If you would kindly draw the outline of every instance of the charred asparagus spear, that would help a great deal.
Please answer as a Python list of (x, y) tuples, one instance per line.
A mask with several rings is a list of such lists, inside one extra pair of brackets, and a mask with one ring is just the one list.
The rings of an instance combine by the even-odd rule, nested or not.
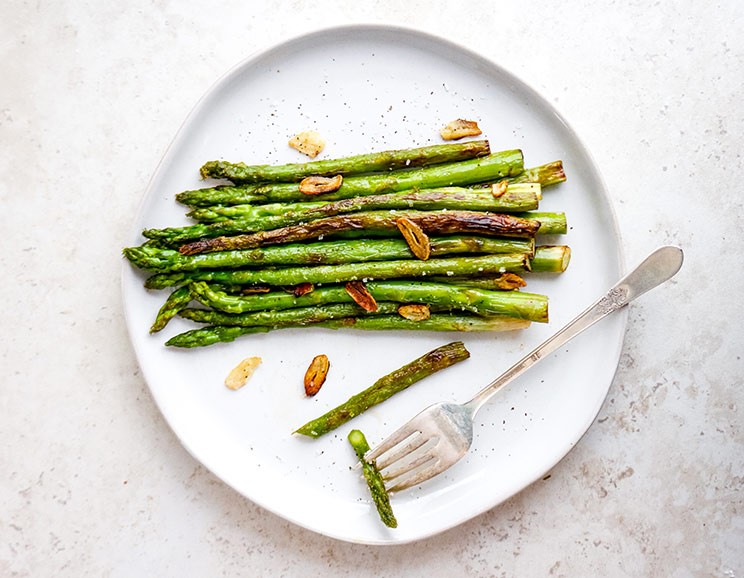
[(353, 396), (345, 402), (318, 418), (309, 422), (296, 430), (296, 432), (316, 439), (342, 425), (372, 407), (384, 401), (413, 384), (428, 376), (454, 364), (467, 359), (470, 355), (463, 343), (459, 342), (453, 342), (429, 352), (424, 355), (376, 381), (372, 386)]
[(351, 175), (455, 162), (487, 155), (491, 152), (487, 140), (378, 152), (343, 158), (282, 165), (250, 165), (220, 161), (209, 161), (199, 169), (202, 178), (228, 179), (235, 183), (286, 182), (298, 181), (307, 176), (344, 175)]
[[(347, 240), (325, 241), (306, 244), (293, 244), (251, 249), (219, 252), (185, 256), (174, 250), (146, 246), (127, 248), (122, 251), (128, 260), (139, 268), (155, 272), (177, 272), (210, 269), (228, 269), (274, 265), (312, 265), (404, 259), (413, 259), (414, 256), (405, 240), (380, 238)], [(534, 239), (507, 239), (473, 236), (430, 237), (431, 257), (438, 257), (455, 254), (470, 253), (490, 254), (507, 253), (523, 253), (534, 256)]]
[(374, 462), (367, 462), (363, 456), (371, 449), (363, 433), (359, 430), (354, 429), (348, 435), (348, 439), (359, 459), (362, 466), (362, 472), (367, 483), (373, 500), (381, 520), (387, 526), (393, 528), (397, 528), (397, 522), (392, 509), (387, 491), (386, 491), (383, 479)]
[[(381, 306), (383, 302), (416, 303), (448, 309), (461, 310), (481, 315), (501, 315), (538, 322), (548, 322), (548, 300), (545, 296), (523, 292), (505, 291), (491, 291), (477, 288), (456, 286), (451, 284), (402, 280), (390, 281), (374, 281), (366, 283), (366, 289)], [(251, 295), (232, 295), (215, 289), (203, 282), (197, 282), (190, 285), (192, 297), (205, 306), (231, 314), (240, 314), (266, 310), (275, 311), (291, 308), (301, 308), (338, 303), (354, 303), (343, 286), (321, 287), (299, 297), (283, 291), (273, 291), (268, 293)], [(210, 323), (218, 325), (231, 325), (216, 320), (206, 319)]]
[(280, 269), (204, 271), (158, 274), (146, 279), (145, 286), (149, 289), (162, 289), (173, 286), (178, 286), (190, 281), (209, 281), (226, 285), (259, 285), (286, 286), (304, 283), (337, 283), (367, 279), (377, 280), (398, 278), (423, 277), (434, 275), (445, 276), (455, 276), (492, 275), (507, 272), (521, 272), (530, 270), (529, 256), (524, 254), (504, 254), (472, 257), (455, 257), (430, 259), (426, 261), (414, 260), (401, 260), (333, 265), (323, 265), (312, 267), (291, 267)]
[(533, 238), (540, 227), (540, 222), (506, 215), (464, 211), (409, 211), (395, 212), (381, 211), (361, 213), (324, 218), (301, 225), (297, 225), (250, 234), (228, 237), (219, 237), (212, 239), (204, 239), (181, 246), (178, 251), (184, 255), (192, 255), (209, 252), (242, 249), (307, 240), (349, 230), (384, 229), (397, 230), (397, 219), (405, 217), (420, 227), (424, 232), (436, 234), (461, 233), (470, 233), (522, 238)]
[[(388, 193), (416, 188), (425, 189), (452, 186), (459, 186), (496, 180), (504, 177), (515, 176), (523, 172), (523, 159), (521, 150), (511, 150), (459, 162), (437, 165), (411, 170), (395, 171), (381, 175), (355, 176), (344, 179), (343, 183), (337, 191), (323, 194), (323, 201), (338, 200), (353, 197)], [(300, 192), (297, 183), (277, 183), (262, 185), (247, 185), (231, 187), (217, 187), (183, 192), (176, 195), (177, 200), (183, 204), (195, 206), (230, 205), (234, 204), (308, 201), (307, 195)]]
[[(162, 244), (170, 246), (176, 246), (198, 239), (206, 239), (226, 235), (235, 235), (255, 232), (269, 226), (265, 224), (259, 224), (254, 220), (245, 221), (241, 220), (223, 221), (210, 224), (201, 224), (177, 228), (155, 229), (148, 229), (143, 231), (143, 236)], [(525, 212), (523, 213), (516, 213), (512, 216), (533, 220), (538, 220), (541, 224), (536, 234), (564, 234), (568, 231), (565, 213), (543, 212)], [(333, 238), (385, 237), (399, 237), (398, 228), (368, 228), (361, 230), (352, 230), (335, 233)]]

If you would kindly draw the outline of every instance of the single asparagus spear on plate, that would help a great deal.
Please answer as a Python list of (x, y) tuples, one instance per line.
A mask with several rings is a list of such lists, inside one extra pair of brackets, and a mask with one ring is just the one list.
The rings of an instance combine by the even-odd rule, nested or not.
[[(537, 231), (536, 235), (561, 234), (567, 233), (567, 223), (565, 213), (547, 212), (531, 212), (513, 213), (511, 216), (523, 219), (540, 221), (540, 226)], [(385, 228), (379, 228), (371, 227), (366, 229), (342, 231), (328, 236), (332, 239), (337, 239), (341, 238), (348, 239), (363, 237), (385, 237), (396, 236), (395, 231)], [(223, 223), (216, 223), (211, 226), (223, 225)]]
[(511, 185), (503, 195), (495, 197), (490, 189), (469, 189), (458, 187), (446, 187), (435, 189), (359, 197), (330, 202), (276, 203), (265, 205), (244, 204), (193, 209), (187, 216), (201, 222), (215, 222), (227, 220), (256, 221), (256, 227), (275, 228), (342, 214), (373, 210), (403, 210), (407, 209), (426, 210), (468, 210), (507, 213), (535, 210), (538, 206), (541, 193), (541, 186), (535, 182)]
[(540, 222), (540, 226), (537, 232), (540, 235), (544, 235), (567, 234), (567, 222), (565, 213), (561, 212), (545, 212), (529, 211), (531, 212), (515, 213), (512, 215), (519, 218), (531, 220), (536, 220)]
[(150, 329), (150, 333), (155, 333), (161, 331), (176, 314), (188, 306), (192, 299), (189, 286), (183, 286), (173, 291), (159, 311), (153, 324)]
[(536, 247), (534, 258), (531, 259), (531, 269), (535, 272), (540, 272), (561, 273), (565, 271), (570, 261), (571, 254), (571, 250), (569, 246), (559, 245), (553, 246), (542, 246)]
[(467, 211), (403, 211), (399, 212), (379, 211), (336, 216), (313, 221), (303, 225), (297, 225), (245, 235), (198, 240), (181, 246), (178, 251), (184, 255), (192, 255), (209, 252), (242, 249), (314, 239), (327, 235), (350, 230), (383, 229), (398, 230), (397, 223), (398, 219), (405, 217), (420, 227), (424, 232), (433, 234), (468, 233), (523, 238), (533, 238), (540, 227), (540, 222), (536, 220), (517, 218), (510, 215), (495, 214)]
[(205, 328), (188, 331), (177, 335), (166, 341), (165, 345), (174, 347), (185, 348), (203, 347), (219, 343), (226, 343), (231, 342), (241, 336), (256, 333), (266, 333), (279, 327), (259, 326), (248, 327), (232, 326), (210, 326)]
[[(182, 255), (176, 250), (142, 246), (123, 249), (123, 253), (131, 263), (142, 269), (160, 273), (190, 271), (209, 269), (235, 269), (245, 267), (258, 267), (270, 265), (322, 265), (415, 258), (405, 239), (379, 238), (327, 241), (303, 244), (292, 244), (250, 249), (208, 253), (190, 256)], [(534, 239), (509, 239), (475, 236), (430, 237), (431, 257), (438, 257), (455, 254), (475, 253), (479, 254), (522, 253), (534, 256)]]
[[(353, 176), (345, 179), (339, 189), (334, 192), (324, 193), (321, 199), (327, 201), (344, 199), (353, 197), (389, 193), (417, 188), (424, 189), (453, 186), (459, 186), (496, 180), (500, 178), (518, 175), (523, 171), (523, 159), (521, 150), (510, 150), (459, 162), (442, 164), (410, 170), (393, 171), (385, 174), (362, 176)], [(227, 186), (186, 191), (176, 195), (176, 199), (185, 205), (196, 206), (229, 205), (248, 203), (263, 203), (307, 201), (309, 196), (300, 192), (297, 183), (278, 183), (259, 185)]]
[(524, 183), (531, 182), (540, 184), (544, 187), (560, 183), (566, 181), (566, 175), (564, 171), (562, 161), (558, 160), (547, 164), (532, 168), (526, 169), (518, 175), (509, 178), (509, 185), (520, 183)]
[(428, 319), (413, 322), (398, 315), (381, 315), (369, 317), (347, 318), (322, 322), (314, 326), (335, 329), (380, 330), (454, 331), (467, 332), (497, 332), (519, 330), (529, 327), (530, 321), (499, 315), (484, 317), (466, 314), (432, 313)]
[(469, 287), (494, 291), (511, 291), (527, 285), (522, 277), (513, 273), (504, 273), (496, 276), (480, 277), (430, 277), (429, 281), (440, 283), (448, 283), (462, 287)]
[(209, 281), (226, 285), (259, 285), (284, 286), (297, 285), (301, 283), (337, 283), (367, 279), (372, 280), (432, 276), (465, 276), (482, 275), (486, 276), (508, 272), (517, 272), (530, 271), (529, 254), (499, 254), (492, 255), (438, 258), (426, 260), (400, 260), (359, 263), (350, 263), (338, 265), (322, 265), (311, 267), (290, 267), (278, 269), (240, 270), (211, 270), (176, 273), (162, 273), (150, 277), (144, 282), (147, 289), (162, 289), (183, 284), (190, 281)]
[[(147, 229), (142, 232), (143, 236), (157, 242), (161, 245), (176, 246), (191, 241), (204, 238), (212, 238), (225, 235), (236, 235), (246, 233), (254, 233), (265, 225), (257, 225), (257, 220), (229, 220), (206, 224), (201, 224), (175, 228), (153, 229)], [(565, 213), (547, 212), (522, 212), (513, 214), (515, 217), (538, 220), (541, 224), (536, 234), (564, 234), (568, 231)], [(334, 233), (332, 238), (387, 237), (396, 237), (400, 235), (397, 228), (369, 228), (361, 230), (351, 230)]]
[(428, 319), (421, 321), (412, 321), (397, 315), (388, 315), (332, 320), (311, 324), (242, 327), (240, 326), (210, 326), (185, 332), (177, 335), (167, 341), (164, 345), (185, 348), (201, 347), (223, 342), (231, 342), (244, 335), (267, 332), (277, 329), (297, 327), (316, 327), (332, 329), (387, 330), (409, 330), (475, 332), (495, 332), (519, 330), (529, 327), (531, 322), (502, 316), (480, 317), (472, 315), (455, 315), (440, 313), (434, 313)]
[(364, 457), (370, 448), (364, 435), (360, 430), (354, 429), (348, 435), (348, 439), (359, 459), (362, 466), (362, 472), (367, 483), (373, 500), (381, 520), (387, 526), (393, 528), (397, 528), (397, 521), (395, 517), (390, 503), (389, 496), (385, 488), (384, 481), (374, 462), (367, 462)]
[[(494, 291), (448, 284), (407, 280), (372, 281), (365, 284), (366, 289), (379, 304), (392, 301), (398, 304), (421, 304), (449, 309), (467, 311), (481, 315), (501, 315), (538, 322), (548, 322), (548, 300), (545, 296), (523, 292), (503, 291)], [(192, 296), (195, 300), (208, 307), (231, 314), (236, 314), (267, 310), (277, 311), (283, 309), (342, 303), (354, 303), (343, 286), (320, 287), (298, 298), (284, 291), (274, 291), (267, 293), (251, 295), (233, 295), (214, 289), (204, 282), (197, 282), (190, 285)], [(223, 325), (229, 324), (208, 320), (212, 324)]]
[(297, 429), (294, 433), (298, 433), (314, 438), (318, 438), (342, 425), (372, 407), (386, 400), (395, 394), (426, 377), (443, 369), (468, 358), (470, 354), (462, 342), (458, 341), (448, 344), (431, 351), (376, 381), (372, 386), (350, 398), (342, 404)]
[(210, 161), (201, 167), (200, 172), (202, 178), (228, 179), (236, 183), (287, 182), (298, 181), (307, 176), (350, 175), (455, 162), (487, 155), (491, 152), (487, 139), (462, 143), (429, 146), (364, 154), (342, 158), (281, 165), (247, 165), (243, 163), (231, 163), (223, 161)]
[(342, 303), (294, 308), (279, 310), (268, 310), (239, 314), (230, 314), (217, 311), (201, 309), (184, 309), (179, 312), (179, 316), (201, 323), (222, 326), (239, 326), (246, 327), (265, 326), (269, 327), (317, 323), (321, 321), (378, 314), (385, 314), (392, 315), (397, 313), (399, 304), (391, 302), (378, 303), (378, 310), (372, 313), (353, 303)]

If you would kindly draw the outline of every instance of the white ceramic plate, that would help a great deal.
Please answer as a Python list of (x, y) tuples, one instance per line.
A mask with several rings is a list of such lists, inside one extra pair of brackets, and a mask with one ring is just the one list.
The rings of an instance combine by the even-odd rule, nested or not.
[[(316, 32), (281, 44), (249, 58), (217, 82), (191, 113), (156, 171), (139, 212), (130, 244), (141, 243), (140, 229), (187, 224), (183, 208), (173, 200), (176, 192), (203, 186), (197, 171), (204, 161), (221, 158), (256, 163), (298, 162), (304, 158), (287, 146), (287, 140), (302, 129), (315, 128), (328, 140), (322, 158), (438, 143), (440, 125), (455, 118), (477, 119), (494, 150), (522, 147), (528, 167), (563, 158), (569, 181), (545, 192), (541, 209), (566, 211), (571, 231), (559, 240), (573, 247), (572, 264), (563, 276), (530, 276), (529, 291), (549, 294), (551, 323), (509, 334), (373, 333), (311, 329), (278, 331), (193, 351), (164, 348), (167, 337), (194, 327), (177, 318), (160, 334), (148, 336), (148, 328), (167, 293), (144, 291), (143, 276), (125, 264), (123, 274), (124, 305), (132, 343), (153, 396), (171, 427), (191, 454), (233, 488), (260, 505), (304, 527), (343, 540), (376, 544), (402, 543), (433, 535), (486, 511), (541, 477), (573, 447), (597, 415), (617, 367), (625, 324), (625, 312), (608, 319), (520, 378), (479, 414), (473, 447), (468, 456), (444, 475), (391, 499), (400, 527), (393, 531), (381, 525), (358, 474), (347, 470), (356, 459), (345, 437), (351, 424), (316, 441), (290, 435), (294, 429), (370, 385), (377, 378), (448, 341), (462, 338), (473, 355), (469, 360), (425, 380), (351, 422), (375, 444), (425, 406), (438, 400), (465, 400), (578, 313), (621, 276), (623, 266), (615, 220), (603, 182), (589, 154), (570, 127), (545, 99), (501, 67), (461, 47), (419, 32), (383, 26), (352, 26)], [(332, 360), (329, 377), (320, 394), (307, 400), (301, 380), (311, 359), (322, 352)], [(264, 362), (242, 391), (229, 391), (222, 382), (230, 369), (246, 356), (261, 356)]]

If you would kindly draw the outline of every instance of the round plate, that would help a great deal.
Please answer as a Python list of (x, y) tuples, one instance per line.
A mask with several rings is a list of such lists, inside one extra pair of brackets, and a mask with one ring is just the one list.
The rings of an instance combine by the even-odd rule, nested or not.
[[(298, 162), (305, 159), (286, 145), (289, 138), (301, 130), (316, 129), (328, 140), (322, 158), (439, 143), (439, 128), (455, 118), (476, 119), (494, 150), (523, 148), (527, 167), (563, 159), (569, 181), (545, 191), (541, 209), (567, 212), (569, 235), (540, 242), (570, 244), (574, 256), (564, 275), (529, 275), (528, 291), (549, 294), (551, 322), (514, 333), (478, 334), (337, 331), (318, 329), (284, 330), (196, 350), (164, 348), (167, 337), (194, 327), (177, 318), (162, 333), (151, 336), (147, 331), (167, 293), (143, 290), (144, 275), (125, 263), (123, 273), (124, 307), (131, 339), (144, 375), (160, 410), (189, 453), (247, 498), (297, 524), (335, 538), (371, 544), (402, 543), (433, 535), (486, 511), (541, 477), (571, 449), (596, 417), (617, 368), (627, 314), (619, 313), (592, 329), (515, 381), (478, 414), (473, 447), (467, 457), (440, 477), (391, 498), (400, 525), (395, 531), (381, 525), (359, 473), (348, 471), (356, 458), (345, 437), (352, 426), (365, 432), (372, 446), (430, 403), (442, 400), (464, 401), (586, 307), (619, 278), (623, 268), (616, 223), (604, 184), (590, 155), (563, 118), (543, 97), (501, 67), (470, 51), (430, 35), (395, 27), (366, 25), (328, 29), (290, 40), (247, 59), (216, 83), (190, 114), (154, 175), (137, 216), (130, 244), (139, 244), (141, 228), (186, 225), (185, 209), (173, 200), (176, 192), (201, 187), (197, 169), (206, 161), (221, 158), (252, 163)], [(372, 384), (378, 378), (434, 348), (452, 340), (464, 340), (472, 358), (419, 383), (318, 441), (291, 435), (291, 431)], [(304, 398), (302, 380), (311, 358), (324, 352), (332, 364), (324, 387), (315, 398)], [(264, 361), (243, 390), (229, 391), (222, 382), (230, 370), (247, 356), (260, 356)]]

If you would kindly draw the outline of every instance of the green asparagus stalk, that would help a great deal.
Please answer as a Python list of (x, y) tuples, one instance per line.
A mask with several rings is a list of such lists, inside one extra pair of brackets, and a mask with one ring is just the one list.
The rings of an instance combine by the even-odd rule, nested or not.
[(151, 334), (161, 331), (177, 313), (187, 307), (192, 300), (188, 286), (184, 286), (173, 291), (159, 311), (153, 324), (150, 329)]
[(451, 233), (470, 233), (522, 238), (533, 238), (540, 227), (540, 221), (517, 218), (509, 215), (462, 211), (404, 211), (398, 212), (380, 211), (330, 217), (303, 224), (238, 236), (198, 240), (181, 246), (178, 251), (184, 255), (241, 249), (313, 239), (338, 232), (371, 228), (397, 230), (397, 220), (404, 217), (415, 223), (426, 233), (446, 234)]
[(544, 187), (560, 183), (566, 181), (566, 176), (563, 167), (563, 162), (559, 160), (548, 164), (524, 170), (523, 172), (516, 176), (509, 178), (509, 187), (513, 184), (530, 182), (539, 183)]
[(166, 341), (165, 345), (174, 347), (185, 348), (190, 348), (203, 347), (219, 343), (226, 343), (234, 341), (235, 339), (244, 335), (267, 332), (280, 327), (258, 326), (250, 327), (228, 326), (210, 326), (205, 328), (188, 331), (177, 335)]
[(322, 322), (314, 326), (336, 329), (379, 330), (405, 330), (438, 331), (489, 332), (512, 331), (526, 328), (530, 325), (529, 321), (503, 316), (493, 316), (483, 317), (464, 314), (459, 315), (443, 313), (433, 313), (428, 319), (420, 321), (410, 321), (398, 315), (382, 315), (370, 317), (348, 318)]
[(454, 364), (467, 359), (470, 355), (463, 343), (458, 341), (450, 343), (429, 352), (408, 364), (377, 380), (372, 386), (350, 398), (345, 402), (321, 416), (297, 429), (294, 433), (299, 433), (314, 438), (318, 438), (342, 425), (372, 407), (384, 401), (413, 384), (428, 376)]
[(352, 198), (333, 202), (276, 203), (267, 205), (257, 205), (245, 204), (195, 209), (186, 215), (202, 223), (230, 220), (240, 220), (245, 223), (251, 220), (256, 220), (256, 227), (263, 227), (262, 230), (296, 224), (334, 215), (373, 210), (403, 210), (407, 209), (428, 210), (439, 210), (443, 209), (484, 211), (507, 213), (533, 210), (537, 208), (542, 188), (536, 182), (511, 185), (505, 194), (495, 198), (490, 189), (469, 189), (458, 187), (445, 187), (436, 189)]
[(343, 158), (282, 165), (250, 165), (220, 161), (207, 162), (200, 170), (202, 178), (228, 179), (236, 183), (285, 182), (298, 181), (307, 176), (316, 176), (351, 175), (430, 165), (460, 161), (488, 155), (491, 151), (487, 140), (378, 152)]
[[(529, 321), (500, 316), (484, 317), (469, 315), (454, 315), (443, 313), (433, 313), (430, 318), (422, 321), (411, 321), (398, 315), (384, 315), (333, 320), (316, 323), (310, 326), (333, 329), (392, 330), (458, 331), (475, 332), (493, 332), (525, 329), (530, 325)], [(175, 336), (167, 341), (165, 345), (186, 348), (202, 347), (222, 342), (231, 342), (243, 335), (267, 332), (275, 329), (307, 326), (307, 324), (300, 325), (239, 327), (241, 326), (211, 326), (186, 332)]]
[(471, 257), (436, 258), (425, 261), (415, 260), (401, 260), (333, 265), (323, 265), (312, 267), (292, 267), (280, 269), (204, 271), (158, 274), (146, 279), (145, 286), (149, 289), (160, 289), (183, 284), (190, 281), (209, 281), (226, 285), (259, 285), (286, 286), (304, 283), (338, 283), (357, 280), (374, 280), (415, 277), (424, 277), (433, 275), (446, 276), (464, 276), (497, 274), (507, 272), (521, 272), (530, 270), (529, 256), (524, 254), (503, 254)]
[[(536, 220), (540, 222), (540, 226), (537, 232), (538, 235), (561, 234), (567, 233), (567, 223), (565, 213), (559, 212), (534, 212), (515, 213), (511, 216), (531, 220)], [(373, 228), (359, 230), (352, 230), (335, 233), (329, 237), (334, 238), (339, 238), (350, 239), (362, 237), (387, 237), (394, 236), (395, 232), (389, 229)], [(223, 223), (215, 223), (213, 226), (223, 225)]]
[(561, 273), (565, 271), (570, 261), (571, 254), (571, 250), (569, 246), (541, 246), (536, 248), (534, 257), (531, 261), (531, 269), (535, 272), (540, 272)]
[(354, 429), (348, 435), (348, 439), (354, 450), (361, 464), (364, 477), (367, 483), (372, 497), (381, 520), (387, 526), (393, 528), (397, 528), (397, 521), (394, 515), (387, 491), (386, 492), (384, 481), (375, 463), (366, 461), (364, 456), (370, 449), (365, 436), (360, 430)]
[[(177, 228), (155, 229), (148, 229), (143, 231), (143, 236), (158, 241), (159, 246), (166, 245), (175, 246), (198, 239), (207, 238), (212, 238), (225, 235), (234, 235), (254, 232), (263, 225), (256, 226), (256, 221), (237, 221), (223, 221), (210, 224), (201, 224)], [(564, 213), (547, 212), (526, 212), (513, 214), (517, 217), (541, 221), (537, 234), (565, 234), (567, 230), (566, 218)], [(359, 231), (346, 231), (334, 233), (333, 238), (386, 237), (399, 237), (399, 231), (391, 229), (369, 228)]]
[(377, 311), (369, 312), (354, 303), (342, 303), (278, 310), (274, 311), (270, 310), (239, 314), (230, 314), (211, 310), (187, 308), (180, 311), (179, 316), (196, 322), (222, 326), (239, 326), (243, 327), (266, 326), (271, 327), (293, 325), (305, 325), (328, 320), (379, 314), (395, 315), (400, 304), (391, 302), (379, 302)]
[[(523, 170), (523, 158), (520, 150), (512, 150), (492, 154), (479, 158), (409, 170), (395, 171), (380, 175), (355, 176), (344, 179), (343, 183), (337, 191), (323, 194), (323, 200), (332, 201), (353, 197), (388, 193), (416, 188), (423, 189), (461, 185), (490, 181), (505, 177), (519, 175)], [(179, 202), (193, 206), (234, 205), (232, 204), (308, 201), (307, 195), (300, 192), (296, 183), (280, 183), (274, 184), (208, 188), (179, 193), (176, 197)]]
[[(174, 250), (148, 247), (135, 247), (123, 249), (123, 253), (131, 263), (142, 269), (160, 273), (230, 268), (253, 267), (272, 265), (314, 265), (416, 258), (404, 239), (383, 239), (385, 238), (327, 241), (304, 244), (293, 244), (251, 249), (208, 253), (190, 256), (185, 256)], [(472, 236), (430, 237), (432, 257), (463, 253), (481, 253), (485, 254), (516, 253), (534, 254), (534, 239), (506, 239)]]
[(493, 291), (511, 291), (527, 285), (522, 277), (513, 273), (505, 273), (496, 276), (484, 277), (431, 277), (429, 280), (436, 283), (447, 283), (461, 287), (468, 287)]
[[(548, 322), (548, 298), (541, 295), (510, 291), (494, 291), (456, 286), (442, 283), (397, 280), (393, 281), (374, 281), (366, 283), (366, 288), (380, 306), (383, 302), (416, 303), (450, 309), (457, 309), (481, 315), (501, 315), (538, 322)], [(192, 297), (203, 305), (231, 314), (241, 314), (263, 310), (276, 311), (289, 308), (301, 308), (338, 303), (354, 303), (343, 286), (320, 287), (300, 297), (281, 291), (250, 295), (233, 295), (214, 289), (204, 282), (197, 282), (190, 285)], [(216, 320), (206, 319), (211, 323), (218, 325), (231, 325)]]
[(540, 222), (540, 226), (536, 234), (542, 235), (567, 234), (567, 223), (565, 213), (561, 212), (525, 212), (523, 213), (515, 213), (514, 216), (520, 218), (531, 220), (536, 220)]

